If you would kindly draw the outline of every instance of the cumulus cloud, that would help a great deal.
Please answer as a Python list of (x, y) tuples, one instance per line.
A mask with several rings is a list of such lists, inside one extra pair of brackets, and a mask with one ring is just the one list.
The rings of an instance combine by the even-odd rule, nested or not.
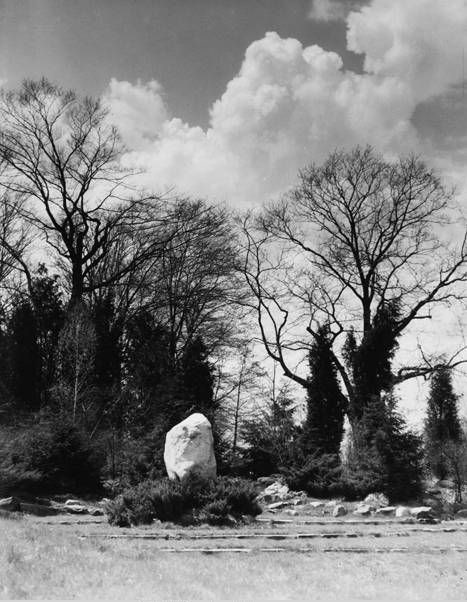
[(145, 184), (160, 190), (175, 185), (178, 191), (242, 205), (256, 204), (283, 191), (294, 183), (298, 169), (311, 161), (320, 161), (335, 148), (369, 143), (388, 155), (424, 150), (424, 140), (411, 120), (418, 105), (437, 95), (443, 94), (463, 78), (460, 63), (467, 30), (467, 0), (452, 0), (448, 3), (434, 0), (373, 0), (370, 4), (352, 12), (347, 17), (347, 36), (349, 50), (364, 54), (364, 73), (345, 72), (340, 56), (317, 46), (304, 47), (297, 39), (283, 39), (276, 33), (269, 33), (249, 46), (238, 74), (229, 82), (224, 93), (211, 107), (209, 127), (205, 130), (171, 117), (165, 105), (161, 88), (157, 82), (131, 84), (113, 79), (105, 96), (114, 117), (130, 150), (125, 159), (128, 165), (146, 169)]
[(109, 107), (111, 119), (117, 124), (122, 136), (129, 147), (133, 149), (145, 147), (152, 140), (156, 138), (163, 124), (170, 117), (162, 96), (163, 92), (162, 86), (155, 80), (144, 83), (138, 80), (136, 85), (126, 81), (119, 81), (112, 78), (104, 97), (105, 104)]

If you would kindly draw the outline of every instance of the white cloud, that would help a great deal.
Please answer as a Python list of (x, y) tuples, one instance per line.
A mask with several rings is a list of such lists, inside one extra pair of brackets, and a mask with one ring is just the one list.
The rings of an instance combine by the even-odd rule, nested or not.
[[(354, 11), (347, 17), (349, 50), (365, 54), (365, 73), (359, 74), (343, 70), (341, 57), (317, 46), (304, 47), (296, 39), (284, 39), (275, 33), (269, 33), (249, 46), (238, 74), (229, 82), (223, 95), (212, 105), (209, 126), (206, 131), (170, 117), (162, 97), (162, 90), (157, 82), (131, 84), (112, 80), (105, 97), (127, 144), (133, 151), (126, 156), (127, 164), (146, 169), (145, 184), (161, 190), (174, 185), (180, 192), (243, 205), (257, 204), (279, 193), (294, 183), (298, 169), (311, 161), (320, 161), (335, 148), (369, 143), (388, 155), (426, 149), (411, 119), (419, 103), (449, 90), (451, 86), (462, 79), (461, 60), (467, 29), (467, 0), (452, 0), (448, 3), (435, 0), (373, 0), (370, 5)], [(436, 155), (432, 140), (428, 149)]]
[(163, 123), (170, 117), (162, 97), (162, 87), (158, 82), (153, 80), (146, 83), (138, 81), (134, 85), (125, 81), (118, 81), (112, 78), (104, 97), (104, 102), (109, 106), (111, 119), (118, 125), (121, 134), (129, 147), (133, 149), (145, 147), (149, 141), (154, 140), (157, 136)]

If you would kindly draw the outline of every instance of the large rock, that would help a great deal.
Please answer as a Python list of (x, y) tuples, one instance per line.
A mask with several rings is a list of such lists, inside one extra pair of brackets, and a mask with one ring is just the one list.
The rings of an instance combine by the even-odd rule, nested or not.
[(205, 416), (196, 412), (172, 428), (166, 436), (164, 455), (164, 460), (168, 476), (172, 480), (184, 480), (192, 474), (206, 478), (216, 478), (216, 461), (214, 453), (212, 430), (211, 425)]
[(355, 508), (354, 513), (355, 514), (362, 516), (369, 516), (371, 513), (372, 509), (370, 505), (368, 504), (361, 504)]
[(378, 509), (389, 505), (389, 501), (386, 495), (382, 493), (371, 493), (364, 499), (364, 503), (369, 505), (373, 507), (374, 509)]
[(258, 496), (258, 500), (264, 503), (267, 503), (283, 501), (289, 499), (290, 493), (288, 486), (286, 484), (282, 484), (279, 480), (270, 485)]
[(411, 516), (410, 508), (409, 508), (405, 506), (398, 506), (396, 509), (395, 513), (395, 517), (398, 518), (406, 518)]
[(332, 516), (336, 518), (339, 517), (343, 516), (347, 514), (347, 510), (346, 510), (345, 506), (341, 505), (342, 504), (337, 504), (334, 508), (332, 514)]

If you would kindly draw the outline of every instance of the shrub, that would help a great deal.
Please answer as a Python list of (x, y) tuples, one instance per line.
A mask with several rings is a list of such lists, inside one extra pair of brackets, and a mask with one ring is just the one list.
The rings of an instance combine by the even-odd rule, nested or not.
[(304, 490), (310, 495), (320, 497), (324, 497), (328, 495), (333, 491), (337, 493), (341, 477), (341, 468), (339, 462), (339, 457), (333, 454), (322, 454), (317, 452), (297, 462), (293, 466), (283, 470), (288, 486), (294, 490)]
[(226, 522), (229, 516), (256, 515), (262, 511), (256, 500), (257, 491), (251, 482), (238, 478), (221, 477), (214, 480), (205, 480), (198, 478), (193, 478), (182, 483), (165, 479), (154, 481), (149, 480), (127, 489), (114, 500), (108, 503), (107, 510), (109, 523), (118, 526), (126, 526), (151, 523), (154, 519), (177, 522), (206, 522), (218, 524)]
[(9, 482), (8, 491), (26, 491), (30, 493), (42, 493), (75, 492), (86, 493), (98, 491), (100, 487), (100, 473), (104, 460), (103, 456), (80, 430), (65, 421), (44, 421), (30, 427), (10, 441), (2, 451), (0, 462), (0, 479)]

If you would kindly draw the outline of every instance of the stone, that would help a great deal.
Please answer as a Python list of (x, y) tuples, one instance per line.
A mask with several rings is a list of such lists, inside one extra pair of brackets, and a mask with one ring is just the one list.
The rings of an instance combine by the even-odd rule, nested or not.
[(68, 513), (73, 514), (88, 514), (89, 512), (87, 507), (81, 504), (76, 504), (72, 505), (64, 506), (64, 510)]
[(389, 506), (389, 501), (386, 495), (382, 493), (371, 493), (364, 499), (364, 503), (369, 505), (376, 509), (383, 507)]
[(323, 507), (325, 505), (323, 501), (311, 501), (309, 504), (311, 507), (315, 509)]
[(104, 514), (104, 513), (101, 509), (97, 508), (90, 508), (89, 510), (89, 514), (92, 516), (103, 516)]
[(169, 479), (182, 481), (194, 475), (206, 478), (215, 478), (217, 470), (211, 425), (205, 416), (199, 413), (194, 413), (171, 429), (166, 436), (164, 455), (164, 461)]
[(21, 511), (21, 506), (20, 502), (17, 498), (13, 497), (7, 497), (9, 498), (4, 498), (0, 499), (0, 510), (9, 511)]
[(463, 518), (467, 518), (467, 509), (464, 508), (457, 511), (455, 516), (458, 517)]
[(361, 504), (354, 510), (354, 514), (360, 515), (363, 516), (367, 516), (371, 514), (372, 509), (370, 505), (366, 504)]
[(411, 516), (411, 512), (409, 508), (405, 506), (398, 506), (395, 511), (395, 517), (398, 518), (405, 518)]
[(65, 506), (69, 506), (82, 505), (82, 501), (80, 500), (73, 499), (69, 499), (65, 501)]
[(298, 511), (293, 509), (287, 509), (289, 510), (285, 510), (285, 513), (291, 516), (296, 516), (298, 515)]
[(281, 501), (273, 503), (272, 503), (267, 506), (268, 509), (273, 510), (279, 509), (284, 507), (288, 505), (289, 504), (285, 501)]
[(433, 515), (433, 511), (431, 507), (429, 506), (420, 506), (418, 507), (410, 508), (409, 511), (411, 516), (414, 516), (416, 519), (428, 517)]
[(338, 517), (344, 516), (347, 514), (347, 510), (346, 509), (343, 505), (339, 504), (337, 504), (334, 508), (332, 512), (332, 516), (337, 518)]
[(302, 498), (295, 498), (297, 499), (293, 499), (292, 502), (294, 506), (301, 505), (303, 505), (305, 502), (306, 501)]
[(386, 507), (377, 508), (375, 513), (378, 515), (387, 516), (391, 516), (395, 514), (396, 508), (395, 506), (384, 506)]
[(283, 484), (279, 482), (275, 482), (266, 488), (258, 497), (258, 499), (266, 503), (270, 502), (281, 501), (288, 499), (289, 495), (289, 490), (288, 486)]

